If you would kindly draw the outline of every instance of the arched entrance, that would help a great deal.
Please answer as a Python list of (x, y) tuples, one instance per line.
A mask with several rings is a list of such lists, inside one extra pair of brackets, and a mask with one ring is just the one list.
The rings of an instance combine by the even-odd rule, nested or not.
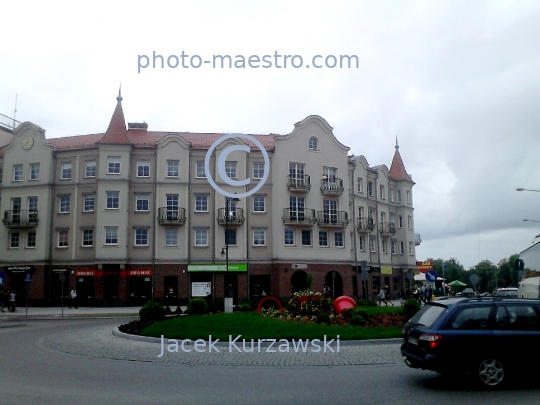
[(307, 277), (307, 273), (301, 270), (298, 270), (293, 273), (291, 277), (291, 296), (295, 293), (300, 291), (304, 291), (306, 288)]
[(343, 284), (341, 275), (335, 271), (330, 271), (325, 278), (325, 286), (329, 288), (329, 298), (334, 299), (338, 297), (343, 295)]

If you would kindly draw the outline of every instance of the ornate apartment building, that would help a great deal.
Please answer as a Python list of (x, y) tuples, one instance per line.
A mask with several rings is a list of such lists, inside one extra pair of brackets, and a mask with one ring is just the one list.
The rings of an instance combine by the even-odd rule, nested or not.
[[(270, 296), (285, 298), (305, 287), (308, 278), (314, 291), (328, 287), (331, 296), (371, 297), (382, 285), (389, 285), (392, 292), (406, 288), (416, 266), (414, 222), (412, 189), (415, 184), (403, 165), (397, 143), (390, 169), (383, 165), (371, 167), (363, 156), (349, 155), (349, 149), (337, 140), (325, 119), (311, 115), (295, 125), (290, 135), (251, 135), (267, 151), (269, 166), (257, 144), (239, 135), (213, 145), (223, 134), (149, 131), (147, 123), (125, 123), (120, 95), (108, 128), (104, 133), (46, 139), (44, 130), (29, 121), (3, 131), (5, 143), (0, 152), (0, 210), (4, 216), (0, 232), (0, 268), (6, 276), (4, 288), (17, 290), (22, 301), (26, 298), (26, 284), (30, 273), (29, 300), (35, 305), (57, 305), (63, 292), (75, 287), (81, 300), (88, 305), (138, 305), (150, 298), (172, 305), (185, 302), (193, 296), (207, 296), (210, 300), (233, 296), (236, 302)], [(252, 191), (267, 171), (267, 178), (261, 188)], [(251, 194), (241, 198), (226, 197), (225, 193)], [(219, 167), (223, 167), (228, 181), (221, 178)]]

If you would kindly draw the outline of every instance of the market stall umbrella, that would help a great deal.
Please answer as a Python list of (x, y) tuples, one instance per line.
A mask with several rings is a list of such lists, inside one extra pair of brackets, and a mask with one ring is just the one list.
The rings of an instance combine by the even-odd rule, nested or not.
[(462, 287), (468, 285), (458, 280), (456, 280), (454, 281), (446, 284), (449, 286), (458, 287)]

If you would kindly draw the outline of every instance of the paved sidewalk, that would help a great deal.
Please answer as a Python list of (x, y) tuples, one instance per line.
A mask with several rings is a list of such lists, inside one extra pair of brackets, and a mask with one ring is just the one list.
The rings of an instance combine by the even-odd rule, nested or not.
[(139, 311), (141, 307), (79, 307), (78, 309), (66, 307), (63, 308), (59, 307), (28, 307), (28, 311), (25, 307), (17, 307), (16, 312), (8, 312), (7, 308), (0, 312), (0, 325), (10, 322), (19, 321), (44, 319), (65, 318), (100, 317), (138, 316)]

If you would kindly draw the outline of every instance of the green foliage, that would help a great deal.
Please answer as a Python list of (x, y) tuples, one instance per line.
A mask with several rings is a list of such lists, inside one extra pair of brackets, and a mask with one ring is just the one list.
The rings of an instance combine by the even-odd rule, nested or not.
[(368, 313), (366, 310), (359, 308), (354, 308), (353, 311), (353, 316), (356, 315), (358, 315), (366, 319), (366, 321), (369, 317)]
[(320, 324), (322, 323), (330, 325), (331, 321), (330, 320), (330, 314), (326, 312), (322, 312), (317, 315), (316, 323)]
[(212, 300), (208, 305), (208, 312), (214, 313), (223, 312), (224, 310), (224, 301), (222, 300)]
[(153, 301), (147, 301), (142, 307), (139, 312), (140, 320), (157, 321), (162, 321), (165, 317), (166, 312), (165, 307), (161, 304), (157, 302)]
[(365, 318), (360, 315), (354, 314), (356, 315), (353, 315), (350, 321), (350, 324), (356, 326), (365, 326), (365, 325), (367, 322), (366, 318)]
[(372, 306), (376, 307), (377, 306), (377, 302), (373, 300), (368, 300), (360, 299), (362, 300), (357, 300), (356, 303), (358, 307), (365, 306)]
[(196, 315), (207, 314), (209, 311), (209, 306), (205, 299), (201, 298), (194, 298), (189, 301), (187, 306), (187, 310), (190, 315)]
[(245, 302), (239, 306), (239, 311), (244, 312), (251, 312), (253, 309), (251, 305), (247, 302)]
[(405, 301), (404, 306), (404, 313), (407, 320), (411, 318), (420, 308), (420, 303), (415, 299), (409, 299)]
[(312, 284), (314, 277), (310, 272), (308, 275), (307, 273), (305, 289), (306, 291), (310, 291), (311, 289)]

